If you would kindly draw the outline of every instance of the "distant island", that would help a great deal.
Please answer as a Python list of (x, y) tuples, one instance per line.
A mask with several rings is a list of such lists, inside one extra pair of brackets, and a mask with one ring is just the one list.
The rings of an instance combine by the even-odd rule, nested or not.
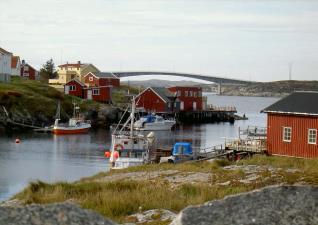
[[(221, 95), (238, 96), (249, 96), (272, 97), (282, 97), (287, 95), (295, 91), (318, 91), (318, 81), (305, 81), (287, 80), (282, 81), (264, 82), (257, 82), (248, 84), (240, 85), (233, 85), (227, 84), (221, 85)], [(123, 81), (122, 83), (142, 89), (146, 87), (152, 86), (157, 87), (182, 86), (201, 86), (204, 92), (219, 92), (217, 84), (207, 84), (198, 82), (181, 80), (182, 81), (173, 81), (153, 79), (152, 80), (138, 81)]]

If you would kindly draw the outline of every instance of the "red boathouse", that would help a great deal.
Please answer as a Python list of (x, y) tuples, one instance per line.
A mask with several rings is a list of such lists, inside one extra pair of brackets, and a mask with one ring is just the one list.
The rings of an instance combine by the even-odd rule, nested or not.
[(142, 108), (146, 111), (151, 112), (163, 113), (168, 112), (178, 112), (179, 110), (180, 106), (179, 102), (174, 93), (163, 87), (148, 87), (138, 95), (136, 97), (136, 107), (141, 108)]
[(180, 102), (180, 111), (198, 111), (202, 110), (202, 89), (199, 87), (184, 87), (177, 86), (168, 88), (171, 92), (175, 93)]
[(291, 156), (295, 157), (310, 158), (318, 157), (317, 133), (318, 127), (318, 92), (295, 92), (261, 111), (267, 113), (267, 150), (269, 154), (274, 155)]

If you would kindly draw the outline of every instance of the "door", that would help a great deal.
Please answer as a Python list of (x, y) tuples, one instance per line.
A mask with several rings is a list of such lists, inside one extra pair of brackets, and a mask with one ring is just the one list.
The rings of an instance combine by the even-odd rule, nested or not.
[(88, 100), (92, 100), (92, 90), (88, 90), (87, 93), (87, 98)]
[(65, 94), (69, 94), (69, 86), (67, 84), (65, 87)]
[(180, 110), (184, 110), (184, 102), (182, 100), (180, 103)]
[(195, 102), (193, 102), (193, 110), (195, 111), (197, 108), (197, 103)]

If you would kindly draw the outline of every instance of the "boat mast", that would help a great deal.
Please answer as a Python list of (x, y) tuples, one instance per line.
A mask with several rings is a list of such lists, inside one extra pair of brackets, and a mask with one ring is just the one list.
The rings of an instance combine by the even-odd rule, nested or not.
[(135, 107), (135, 98), (133, 95), (132, 101), (132, 105), (131, 116), (130, 123), (131, 121), (130, 128), (130, 137), (132, 140), (133, 136), (134, 121)]

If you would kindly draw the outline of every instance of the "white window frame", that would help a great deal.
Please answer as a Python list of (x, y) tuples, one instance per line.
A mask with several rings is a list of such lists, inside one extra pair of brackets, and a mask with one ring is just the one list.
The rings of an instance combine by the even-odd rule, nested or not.
[(93, 77), (89, 77), (89, 81), (94, 81), (94, 78)]
[(69, 91), (76, 91), (76, 85), (69, 85)]
[[(308, 144), (316, 144), (317, 142), (317, 129), (308, 129)], [(314, 133), (311, 133), (312, 132)]]
[(92, 95), (100, 95), (100, 89), (92, 89)]
[[(292, 136), (292, 127), (283, 127), (283, 141), (286, 142), (291, 142)], [(289, 130), (289, 136), (287, 133)], [(287, 140), (288, 135), (289, 137)]]

